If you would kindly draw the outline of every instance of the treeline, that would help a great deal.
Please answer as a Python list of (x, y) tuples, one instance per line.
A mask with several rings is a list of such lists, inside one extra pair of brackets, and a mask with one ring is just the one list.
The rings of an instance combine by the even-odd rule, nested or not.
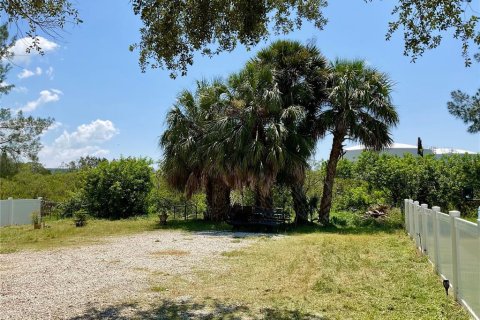
[[(400, 157), (384, 153), (380, 154), (376, 152), (363, 152), (355, 162), (343, 159), (338, 163), (337, 178), (335, 182), (333, 206), (335, 210), (364, 210), (374, 204), (386, 204), (399, 207), (404, 199), (409, 198), (417, 200), (421, 203), (440, 206), (443, 211), (455, 209), (461, 211), (463, 215), (475, 216), (479, 202), (465, 200), (465, 191), (472, 190), (476, 199), (480, 198), (480, 155), (476, 154), (462, 155), (450, 155), (437, 158), (431, 154), (424, 157), (416, 157), (410, 154)], [(325, 170), (325, 163), (319, 163), (315, 170), (310, 171), (306, 182), (309, 195), (322, 195), (321, 183)]]
[[(9, 176), (0, 178), (0, 198), (35, 198), (40, 197), (58, 203), (58, 215), (69, 216), (82, 208), (95, 217), (113, 219), (158, 212), (163, 209), (170, 209), (175, 205), (187, 204), (196, 206), (199, 212), (205, 213), (207, 209), (205, 192), (200, 192), (187, 199), (184, 194), (169, 187), (163, 172), (153, 170), (152, 162), (147, 159), (126, 158), (110, 161), (103, 159), (83, 158), (75, 163), (71, 163), (63, 170), (50, 171), (35, 163), (17, 164), (14, 172)], [(437, 158), (431, 155), (417, 157), (407, 154), (403, 157), (364, 151), (356, 161), (342, 159), (339, 163), (333, 193), (333, 210), (339, 211), (364, 212), (370, 205), (385, 204), (399, 207), (404, 198), (411, 198), (427, 204), (440, 206), (443, 211), (457, 209), (465, 215), (474, 216), (479, 203), (465, 201), (463, 194), (466, 189), (473, 189), (475, 198), (480, 198), (480, 155), (454, 155)], [(305, 214), (311, 217), (316, 217), (326, 170), (326, 162), (313, 164), (311, 169), (307, 170), (304, 185), (308, 201)], [(273, 207), (282, 207), (293, 214), (294, 204), (289, 188), (277, 183), (273, 188), (272, 195)], [(255, 190), (246, 187), (230, 193), (230, 204), (255, 205)]]
[(150, 159), (142, 158), (124, 158), (108, 161), (107, 159), (87, 156), (76, 161), (65, 164), (62, 168), (50, 170), (45, 168), (39, 163), (18, 163), (4, 157), (0, 161), (0, 195), (0, 199), (6, 199), (10, 197), (18, 199), (28, 199), (41, 197), (45, 200), (56, 203), (55, 213), (62, 217), (69, 217), (79, 210), (83, 210), (94, 217), (111, 219), (126, 218), (133, 216), (159, 212), (161, 206), (166, 206), (170, 208), (175, 205), (193, 204), (200, 213), (205, 212), (205, 195), (200, 193), (187, 200), (183, 194), (168, 187), (162, 172), (154, 170)]

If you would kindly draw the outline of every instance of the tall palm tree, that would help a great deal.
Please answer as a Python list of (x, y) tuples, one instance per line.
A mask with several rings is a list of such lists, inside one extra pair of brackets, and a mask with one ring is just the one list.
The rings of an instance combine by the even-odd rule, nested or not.
[(316, 114), (326, 98), (326, 84), (328, 72), (328, 62), (315, 45), (304, 45), (296, 41), (281, 40), (273, 43), (268, 47), (260, 51), (251, 62), (271, 69), (281, 98), (281, 108), (286, 110), (294, 106), (305, 112), (300, 122), (295, 125), (295, 130), (285, 138), (286, 150), (290, 151), (285, 164), (277, 176), (277, 182), (290, 188), (295, 212), (296, 212), (296, 223), (303, 223), (308, 221), (308, 203), (304, 188), (305, 171), (308, 167), (306, 160), (313, 154), (318, 133), (316, 129)]
[(296, 105), (284, 106), (282, 102), (282, 94), (279, 90), (272, 68), (268, 65), (260, 65), (253, 61), (249, 61), (241, 72), (234, 74), (229, 78), (230, 94), (230, 106), (222, 117), (216, 118), (209, 130), (209, 154), (211, 161), (209, 167), (221, 172), (230, 186), (234, 188), (241, 188), (247, 186), (253, 189), (255, 193), (256, 205), (267, 208), (273, 207), (272, 189), (277, 180), (280, 172), (289, 172), (294, 177), (298, 168), (305, 168), (307, 164), (307, 159), (314, 144), (313, 140), (300, 133), (300, 129), (303, 125), (306, 113), (304, 108)]
[(328, 102), (318, 116), (318, 124), (319, 132), (324, 134), (331, 133), (333, 137), (332, 147), (327, 165), (327, 169), (319, 212), (319, 223), (328, 224), (332, 200), (332, 193), (337, 163), (343, 153), (343, 142), (347, 139), (360, 142), (367, 148), (375, 150), (380, 150), (392, 143), (390, 128), (396, 125), (399, 120), (398, 115), (391, 101), (392, 82), (387, 75), (367, 66), (364, 61), (356, 60), (352, 61), (338, 60), (331, 64), (331, 75), (328, 82)]
[(206, 164), (208, 157), (203, 146), (205, 142), (207, 124), (224, 111), (227, 101), (223, 98), (227, 88), (220, 80), (216, 80), (211, 83), (204, 81), (198, 81), (195, 93), (185, 90), (179, 94), (177, 102), (167, 115), (167, 128), (161, 137), (159, 143), (165, 153), (162, 163), (162, 169), (170, 186), (185, 193), (189, 197), (203, 187), (206, 192), (208, 211), (207, 218), (217, 221), (222, 220), (230, 204), (230, 189), (220, 176), (213, 171), (207, 171)]
[(229, 79), (230, 91), (230, 106), (225, 113), (213, 122), (209, 128), (208, 135), (209, 146), (208, 151), (210, 162), (209, 167), (211, 171), (216, 170), (221, 173), (232, 187), (237, 188), (249, 186), (256, 192), (256, 205), (268, 208), (273, 206), (271, 191), (278, 172), (284, 163), (284, 150), (281, 146), (286, 130), (281, 123), (275, 122), (279, 118), (280, 106), (280, 98), (278, 90), (275, 85), (271, 71), (267, 68), (258, 69), (253, 63), (248, 63), (240, 73), (231, 75)]

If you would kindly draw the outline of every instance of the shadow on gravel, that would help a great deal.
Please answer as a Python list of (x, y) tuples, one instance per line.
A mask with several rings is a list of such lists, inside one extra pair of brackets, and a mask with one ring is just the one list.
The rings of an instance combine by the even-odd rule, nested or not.
[(141, 308), (136, 304), (121, 304), (100, 309), (93, 308), (87, 311), (83, 314), (69, 319), (72, 320), (103, 319), (118, 319), (122, 320), (133, 319), (194, 319), (229, 319), (233, 320), (246, 318), (253, 319), (265, 319), (286, 320), (295, 319), (318, 320), (327, 320), (328, 318), (318, 315), (289, 310), (270, 308), (265, 308), (258, 311), (253, 311), (248, 306), (231, 305), (225, 304), (217, 300), (210, 301), (205, 303), (195, 303), (182, 301), (162, 300), (159, 305), (155, 305), (147, 309)]

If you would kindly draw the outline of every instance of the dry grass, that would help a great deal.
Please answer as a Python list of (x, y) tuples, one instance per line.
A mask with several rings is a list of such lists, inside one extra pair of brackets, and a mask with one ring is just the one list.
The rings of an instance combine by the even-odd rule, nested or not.
[(242, 313), (237, 311), (231, 316), (252, 317), (267, 310), (284, 310), (279, 314), (295, 314), (297, 318), (346, 319), (468, 319), (466, 312), (449, 297), (446, 297), (440, 280), (433, 272), (429, 262), (415, 251), (413, 245), (403, 231), (362, 234), (328, 233), (297, 234), (278, 240), (267, 240), (245, 249), (224, 254), (224, 261), (218, 261), (228, 265), (227, 271), (222, 273), (198, 272), (194, 280), (178, 277), (165, 282), (158, 279), (167, 290), (160, 292), (163, 299), (172, 299), (179, 296), (192, 296), (195, 303), (209, 305), (208, 301), (220, 301), (224, 305), (244, 306)]
[[(273, 239), (266, 237), (260, 239), (253, 245), (244, 249), (224, 253), (220, 259), (208, 260), (209, 264), (220, 264), (222, 268), (192, 270), (188, 274), (179, 276), (156, 273), (149, 273), (150, 294), (157, 296), (158, 301), (147, 310), (140, 311), (131, 318), (200, 319), (235, 319), (239, 318), (268, 319), (469, 319), (467, 313), (450, 297), (446, 297), (439, 277), (435, 275), (426, 257), (417, 253), (412, 242), (399, 227), (401, 220), (401, 215), (386, 222), (362, 222), (355, 226), (344, 219), (351, 214), (335, 217), (341, 228), (299, 230), (284, 237)], [(31, 226), (25, 227), (0, 228), (0, 250), (6, 252), (25, 249), (44, 249), (55, 246), (98, 242), (101, 236), (133, 233), (157, 229), (158, 225), (153, 218), (116, 221), (92, 221), (84, 228), (75, 228), (70, 220), (51, 223), (50, 229), (31, 230)], [(205, 224), (189, 222), (185, 224), (172, 224), (168, 227), (186, 230), (204, 230), (218, 227)], [(153, 251), (154, 256), (174, 257), (188, 255), (188, 251), (176, 249)], [(119, 312), (125, 306), (113, 306), (108, 312)], [(102, 316), (106, 310), (100, 310), (98, 314)]]

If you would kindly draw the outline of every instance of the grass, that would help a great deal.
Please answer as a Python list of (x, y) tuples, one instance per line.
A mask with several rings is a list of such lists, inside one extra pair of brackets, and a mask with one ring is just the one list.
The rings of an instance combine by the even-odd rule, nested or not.
[(415, 250), (412, 242), (401, 229), (393, 228), (399, 221), (394, 219), (383, 222), (366, 222), (354, 229), (345, 214), (339, 214), (336, 219), (344, 220), (342, 229), (335, 226), (322, 230), (305, 228), (281, 239), (266, 239), (242, 250), (224, 253), (221, 263), (228, 265), (224, 272), (197, 271), (195, 277), (166, 279), (161, 277), (156, 280), (166, 289), (159, 294), (163, 301), (172, 301), (179, 296), (194, 296), (193, 305), (201, 305), (211, 309), (219, 305), (233, 307), (231, 314), (221, 314), (226, 318), (263, 316), (274, 319), (304, 318), (315, 319), (469, 319), (467, 313), (450, 297), (446, 296), (439, 277), (435, 275), (429, 262)]
[[(246, 317), (268, 319), (469, 319), (467, 313), (450, 297), (446, 296), (440, 280), (425, 257), (416, 251), (412, 242), (401, 228), (401, 215), (395, 211), (386, 221), (363, 220), (358, 216), (343, 212), (334, 214), (333, 225), (327, 228), (308, 226), (289, 231), (285, 237), (263, 237), (253, 245), (240, 250), (224, 253), (220, 259), (208, 262), (224, 265), (213, 273), (200, 268), (185, 276), (168, 275), (161, 273), (149, 275), (151, 282), (149, 292), (157, 296), (158, 300), (150, 309), (140, 311), (131, 318), (161, 318), (182, 319), (198, 313), (200, 318), (207, 314), (209, 319), (233, 319)], [(93, 220), (84, 228), (74, 228), (72, 220), (49, 221), (50, 228), (35, 230), (30, 226), (0, 228), (0, 248), (4, 253), (27, 249), (44, 249), (60, 246), (100, 242), (103, 236), (122, 235), (159, 229), (156, 216), (117, 221)], [(201, 222), (169, 221), (167, 228), (188, 231), (211, 230), (223, 230), (229, 227)], [(114, 305), (105, 310), (91, 310), (89, 316), (120, 313), (125, 306)], [(165, 250), (154, 253), (161, 255), (181, 256), (189, 253), (181, 250)], [(191, 297), (191, 301), (179, 301), (177, 297)]]
[(99, 220), (93, 219), (88, 221), (86, 226), (78, 228), (74, 226), (73, 220), (69, 219), (54, 220), (46, 221), (47, 228), (34, 230), (32, 225), (13, 226), (0, 228), (0, 253), (4, 254), (24, 250), (42, 250), (66, 246), (74, 246), (87, 244), (102, 243), (105, 237), (125, 235), (161, 229), (171, 229), (187, 231), (218, 230), (224, 230), (229, 228), (224, 224), (217, 225), (212, 223), (191, 220), (187, 221), (176, 220), (168, 221), (167, 227), (159, 225), (157, 216), (143, 216), (129, 219), (119, 220)]

